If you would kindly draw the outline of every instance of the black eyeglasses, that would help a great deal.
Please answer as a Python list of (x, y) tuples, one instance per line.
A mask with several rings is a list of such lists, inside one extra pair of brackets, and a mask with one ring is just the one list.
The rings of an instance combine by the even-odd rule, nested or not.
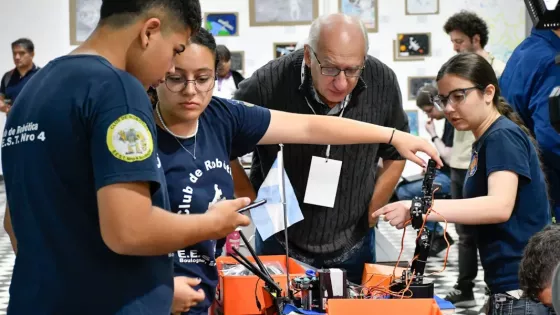
[(478, 86), (473, 86), (473, 87), (457, 89), (450, 91), (447, 96), (439, 95), (434, 96), (432, 100), (433, 104), (438, 107), (439, 110), (443, 110), (448, 103), (453, 106), (460, 104), (465, 100), (467, 95), (469, 91), (474, 90), (481, 90), (481, 91), (485, 90)]
[(169, 91), (177, 93), (182, 91), (188, 86), (189, 82), (193, 82), (196, 91), (201, 93), (203, 92), (207, 92), (213, 89), (215, 84), (214, 76), (202, 76), (197, 78), (193, 80), (187, 80), (184, 76), (176, 75), (170, 75), (165, 78), (165, 84)]
[(340, 72), (344, 72), (346, 77), (358, 77), (360, 76), (362, 71), (365, 67), (366, 66), (362, 66), (355, 68), (341, 69), (337, 67), (323, 66), (319, 60), (316, 54), (312, 48), (308, 46), (310, 50), (313, 54), (319, 65), (321, 69), (321, 74), (327, 76), (331, 76), (335, 77), (339, 75)]

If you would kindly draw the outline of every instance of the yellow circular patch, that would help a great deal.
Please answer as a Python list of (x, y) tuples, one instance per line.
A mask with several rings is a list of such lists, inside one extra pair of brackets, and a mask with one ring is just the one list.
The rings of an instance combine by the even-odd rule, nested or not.
[(150, 131), (145, 122), (136, 116), (131, 114), (127, 114), (122, 116), (121, 116), (110, 125), (107, 131), (107, 137), (106, 139), (108, 148), (112, 155), (120, 160), (128, 162), (133, 162), (145, 160), (153, 154), (153, 139)]

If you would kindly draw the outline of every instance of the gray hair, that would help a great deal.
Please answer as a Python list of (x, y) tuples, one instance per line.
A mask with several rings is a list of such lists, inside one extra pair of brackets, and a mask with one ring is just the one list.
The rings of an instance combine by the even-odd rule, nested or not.
[(309, 43), (308, 42), (307, 38), (306, 38), (304, 39), (303, 39), (297, 42), (297, 43), (294, 50), (298, 50), (304, 48), (305, 44)]
[(329, 18), (335, 15), (340, 15), (344, 17), (347, 21), (351, 21), (359, 25), (361, 29), (363, 35), (365, 46), (365, 55), (367, 55), (369, 50), (369, 42), (368, 33), (366, 28), (363, 22), (359, 19), (348, 15), (340, 14), (331, 14), (322, 16), (313, 21), (311, 25), (308, 38), (307, 43), (313, 50), (317, 50), (317, 44), (319, 40), (320, 34), (322, 27), (330, 23)]

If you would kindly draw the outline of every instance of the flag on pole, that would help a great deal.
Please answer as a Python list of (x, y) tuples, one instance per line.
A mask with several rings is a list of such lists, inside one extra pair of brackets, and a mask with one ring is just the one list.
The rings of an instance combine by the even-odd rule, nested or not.
[(288, 227), (302, 220), (303, 216), (297, 199), (292, 186), (286, 173), (283, 167), (283, 163), (281, 151), (279, 151), (276, 159), (259, 190), (257, 196), (257, 200), (264, 199), (267, 201), (264, 205), (250, 210), (252, 220), (263, 240), (267, 239), (271, 236), (283, 230), (284, 230), (284, 212), (282, 201), (282, 190), (281, 179), (284, 178), (285, 184), (285, 191), (287, 214), (287, 225)]

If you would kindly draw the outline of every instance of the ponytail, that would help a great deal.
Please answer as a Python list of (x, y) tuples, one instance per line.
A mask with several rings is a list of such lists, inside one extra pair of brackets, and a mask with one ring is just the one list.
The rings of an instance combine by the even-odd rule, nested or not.
[[(550, 194), (548, 182), (545, 171), (545, 168), (542, 161), (542, 158), (538, 143), (533, 135), (530, 131), (525, 125), (523, 121), (519, 115), (513, 109), (501, 95), (496, 103), (496, 108), (499, 113), (507, 118), (513, 122), (521, 128), (523, 132), (527, 134), (533, 145), (537, 153), (541, 170), (543, 170), (543, 174), (545, 175), (545, 183), (547, 187), (547, 194), (550, 199)], [(554, 215), (551, 211), (551, 213), (554, 218)]]
[(529, 129), (525, 125), (521, 118), (513, 109), (507, 102), (504, 98), (500, 96), (496, 105), (496, 108), (499, 113), (507, 118), (516, 124), (521, 128), (523, 132), (527, 134), (537, 149), (538, 149), (538, 145), (535, 139)]

